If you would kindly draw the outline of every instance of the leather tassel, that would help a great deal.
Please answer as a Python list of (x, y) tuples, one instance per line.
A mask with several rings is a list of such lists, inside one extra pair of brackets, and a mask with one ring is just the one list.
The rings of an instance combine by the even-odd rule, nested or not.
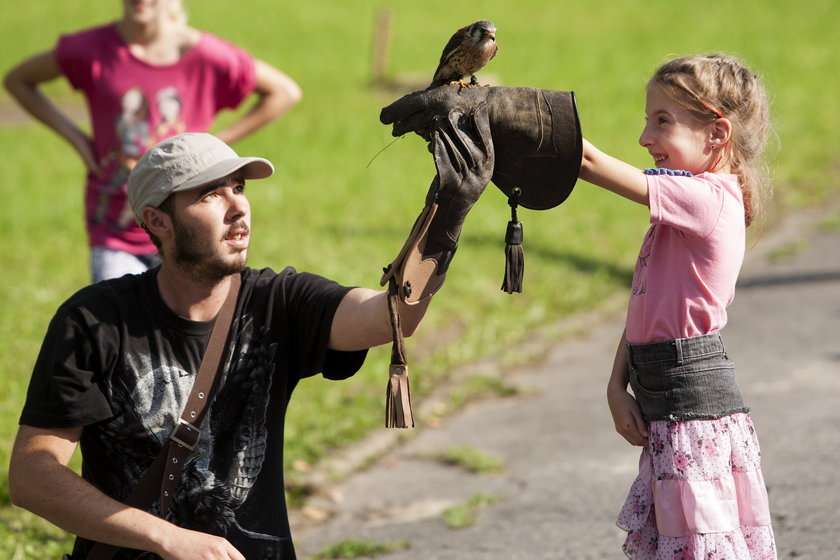
[(386, 417), (385, 424), (386, 428), (411, 428), (415, 426), (411, 407), (407, 361), (405, 355), (404, 339), (401, 328), (397, 298), (398, 292), (395, 278), (392, 274), (389, 279), (388, 295), (387, 299), (393, 340), (391, 364), (389, 368), (389, 380), (386, 392)]
[(403, 364), (391, 364), (390, 369), (390, 376), (387, 391), (386, 414), (386, 428), (410, 428), (414, 427), (414, 421), (411, 406), (408, 373), (408, 367)]
[[(508, 243), (505, 248), (506, 260), (505, 273), (502, 290), (510, 294), (515, 292), (522, 293), (522, 284), (524, 272), (524, 255), (521, 243), (515, 244)], [(509, 231), (512, 226), (519, 226), (519, 231), (521, 236), (521, 224), (511, 222), (509, 225)]]
[(522, 289), (524, 273), (524, 254), (522, 246), (523, 234), (523, 225), (518, 221), (516, 210), (518, 197), (521, 192), (519, 188), (514, 188), (508, 202), (511, 207), (511, 219), (508, 223), (505, 239), (506, 245), (505, 251), (506, 259), (505, 273), (503, 283), (501, 289), (507, 293), (511, 294), (515, 292), (521, 293)]

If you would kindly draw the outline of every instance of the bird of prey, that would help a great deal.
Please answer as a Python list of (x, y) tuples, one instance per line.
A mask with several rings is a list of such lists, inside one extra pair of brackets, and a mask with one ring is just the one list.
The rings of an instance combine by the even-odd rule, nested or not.
[[(480, 20), (458, 30), (453, 34), (442, 53), (438, 68), (429, 87), (434, 87), (448, 83), (459, 83), (462, 88), (477, 85), (478, 81), (474, 74), (483, 67), (497, 54), (498, 46), (495, 39), (496, 33), (496, 27), (492, 22), (485, 20)], [(469, 76), (469, 82), (463, 81)]]

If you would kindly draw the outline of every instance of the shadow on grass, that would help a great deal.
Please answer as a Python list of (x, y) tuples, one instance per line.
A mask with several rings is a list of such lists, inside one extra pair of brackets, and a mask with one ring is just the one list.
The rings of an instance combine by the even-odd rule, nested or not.
[[(633, 271), (631, 267), (618, 265), (605, 259), (599, 259), (589, 255), (585, 255), (571, 251), (564, 251), (542, 246), (538, 240), (523, 243), (523, 250), (525, 254), (526, 262), (529, 256), (566, 265), (584, 274), (605, 273), (610, 280), (629, 287), (632, 281)], [(387, 237), (392, 237), (396, 239), (404, 239), (408, 232), (408, 226), (404, 229), (368, 227), (338, 227), (330, 229), (334, 234), (362, 239), (367, 238), (378, 242)], [(498, 248), (500, 255), (504, 255), (505, 243), (498, 236), (467, 234), (461, 236), (459, 245), (467, 245), (475, 247)]]

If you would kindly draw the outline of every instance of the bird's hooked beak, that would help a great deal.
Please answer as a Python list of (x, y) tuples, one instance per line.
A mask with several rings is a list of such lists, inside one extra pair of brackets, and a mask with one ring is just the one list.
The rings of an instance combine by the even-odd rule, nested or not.
[(491, 40), (495, 41), (495, 34), (496, 36), (495, 30), (491, 30), (483, 29), (482, 32), (483, 37), (487, 37)]

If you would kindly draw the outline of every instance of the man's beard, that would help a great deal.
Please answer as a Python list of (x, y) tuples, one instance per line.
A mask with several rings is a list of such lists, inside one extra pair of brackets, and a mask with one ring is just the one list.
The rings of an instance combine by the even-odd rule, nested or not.
[[(226, 260), (208, 250), (206, 243), (196, 237), (191, 229), (185, 227), (173, 219), (173, 225), (175, 234), (174, 261), (189, 274), (196, 279), (216, 281), (232, 274), (240, 273), (245, 267), (247, 258), (247, 252), (243, 251)], [(242, 224), (233, 224), (228, 231), (244, 228)]]

